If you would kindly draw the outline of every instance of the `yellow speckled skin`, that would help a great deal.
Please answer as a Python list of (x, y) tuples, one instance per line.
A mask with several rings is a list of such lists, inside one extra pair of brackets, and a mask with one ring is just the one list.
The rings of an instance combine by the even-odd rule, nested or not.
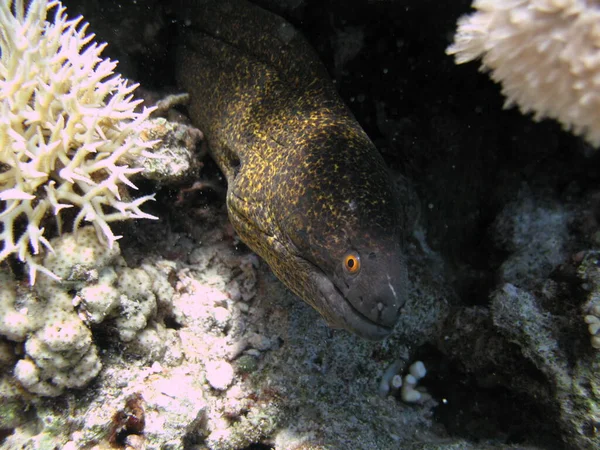
[[(301, 35), (286, 21), (243, 0), (190, 1), (179, 13), (185, 15), (181, 43), (178, 49), (177, 75), (180, 86), (190, 93), (190, 114), (197, 126), (206, 134), (212, 155), (226, 176), (228, 184), (227, 203), (230, 220), (242, 240), (265, 260), (279, 279), (304, 300), (320, 312), (330, 325), (347, 329), (369, 339), (380, 339), (388, 335), (396, 322), (406, 298), (406, 267), (399, 242), (401, 233), (398, 209), (388, 172), (379, 153), (337, 94), (323, 66)], [(348, 253), (359, 257), (360, 271), (351, 274), (343, 264)]]

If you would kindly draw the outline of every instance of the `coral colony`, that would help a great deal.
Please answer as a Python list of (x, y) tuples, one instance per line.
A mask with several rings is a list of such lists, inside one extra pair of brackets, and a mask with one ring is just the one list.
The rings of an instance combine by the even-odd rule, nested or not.
[[(137, 87), (113, 72), (117, 63), (99, 56), (106, 45), (93, 42), (94, 35), (86, 35), (87, 24), (80, 18), (69, 20), (61, 3), (57, 1), (33, 0), (26, 9), (24, 0), (0, 2), (0, 243), (0, 262), (14, 254), (29, 267), (30, 283), (34, 284), (37, 269), (56, 278), (33, 257), (44, 248), (52, 251), (43, 222), (50, 214), (55, 216), (60, 234), (62, 228), (61, 211), (68, 208), (77, 208), (72, 229), (77, 229), (84, 220), (92, 224), (99, 237), (110, 247), (119, 237), (112, 233), (108, 222), (136, 218), (156, 218), (141, 211), (139, 207), (153, 195), (130, 200), (123, 197), (124, 187), (137, 188), (128, 178), (143, 169), (128, 167), (128, 160), (143, 153), (155, 143), (143, 141), (138, 134), (140, 126), (152, 110), (134, 111), (140, 100), (133, 100), (132, 92)], [(46, 21), (47, 13), (55, 15), (52, 22)]]
[(523, 113), (533, 113), (535, 121), (550, 117), (560, 122), (565, 129), (582, 136), (595, 147), (600, 146), (600, 97), (598, 93), (600, 66), (598, 47), (600, 43), (600, 11), (597, 6), (576, 0), (513, 0), (509, 1), (487, 0), (477, 0), (472, 5), (477, 11), (460, 19), (453, 44), (446, 52), (455, 55), (456, 62), (460, 64), (482, 58), (482, 71), (490, 71), (493, 80), (502, 84), (502, 91), (506, 98), (505, 107), (518, 106)]

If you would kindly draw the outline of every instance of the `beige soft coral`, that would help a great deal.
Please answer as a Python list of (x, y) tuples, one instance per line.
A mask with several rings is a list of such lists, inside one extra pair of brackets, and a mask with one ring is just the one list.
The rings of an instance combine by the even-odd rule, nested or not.
[(582, 136), (595, 147), (600, 146), (600, 0), (475, 0), (473, 6), (477, 11), (460, 19), (454, 41), (447, 51), (459, 64), (481, 58), (483, 71), (489, 70), (493, 79), (502, 85), (502, 91), (506, 98), (505, 107), (517, 105), (523, 113), (532, 113), (535, 121), (548, 117), (558, 120), (564, 128)]
[[(73, 227), (77, 228), (83, 220), (93, 224), (99, 237), (110, 247), (117, 238), (107, 224), (112, 221), (136, 218), (155, 218), (140, 210), (140, 205), (153, 196), (145, 196), (130, 201), (121, 197), (122, 187), (136, 188), (128, 178), (142, 169), (127, 166), (131, 157), (141, 154), (154, 143), (143, 141), (139, 135), (140, 124), (147, 119), (150, 110), (134, 111), (139, 102), (132, 99), (132, 92), (138, 85), (128, 85), (126, 80), (113, 73), (116, 63), (99, 57), (105, 45), (93, 42), (93, 35), (86, 35), (87, 24), (83, 24), (81, 17), (69, 21), (59, 1), (32, 0), (26, 9), (24, 0), (0, 1), (0, 244), (0, 262), (13, 253), (29, 266), (31, 283), (35, 280), (36, 270), (52, 273), (37, 263), (34, 256), (44, 247), (52, 251), (43, 223), (50, 214), (57, 218), (59, 233), (62, 227), (61, 212), (64, 208), (78, 208)], [(53, 21), (46, 20), (48, 12), (53, 14)]]

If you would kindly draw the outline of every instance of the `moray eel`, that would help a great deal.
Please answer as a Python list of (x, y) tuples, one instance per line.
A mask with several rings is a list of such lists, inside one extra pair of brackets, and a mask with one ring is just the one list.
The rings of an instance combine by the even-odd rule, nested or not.
[(389, 335), (397, 321), (407, 296), (407, 271), (401, 244), (402, 227), (392, 181), (382, 158), (364, 131), (338, 96), (324, 67), (303, 37), (285, 20), (244, 0), (197, 0), (184, 2), (177, 14), (181, 19), (181, 39), (177, 47), (176, 77), (180, 86), (190, 94), (189, 112), (193, 122), (206, 134), (211, 155), (224, 174), (228, 184), (226, 200), (229, 218), (240, 239), (266, 261), (276, 276), (291, 290), (319, 312), (332, 327), (346, 329), (366, 339), (377, 340)]

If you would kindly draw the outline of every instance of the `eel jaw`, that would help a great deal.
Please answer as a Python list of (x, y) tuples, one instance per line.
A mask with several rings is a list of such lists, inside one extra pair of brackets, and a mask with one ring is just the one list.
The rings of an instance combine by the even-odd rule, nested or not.
[(371, 320), (358, 311), (341, 293), (335, 285), (320, 271), (313, 270), (310, 275), (311, 281), (317, 289), (318, 294), (321, 298), (319, 311), (327, 321), (328, 325), (334, 328), (343, 328), (367, 340), (381, 340), (387, 337), (393, 331), (393, 327), (387, 327), (376, 323)]

